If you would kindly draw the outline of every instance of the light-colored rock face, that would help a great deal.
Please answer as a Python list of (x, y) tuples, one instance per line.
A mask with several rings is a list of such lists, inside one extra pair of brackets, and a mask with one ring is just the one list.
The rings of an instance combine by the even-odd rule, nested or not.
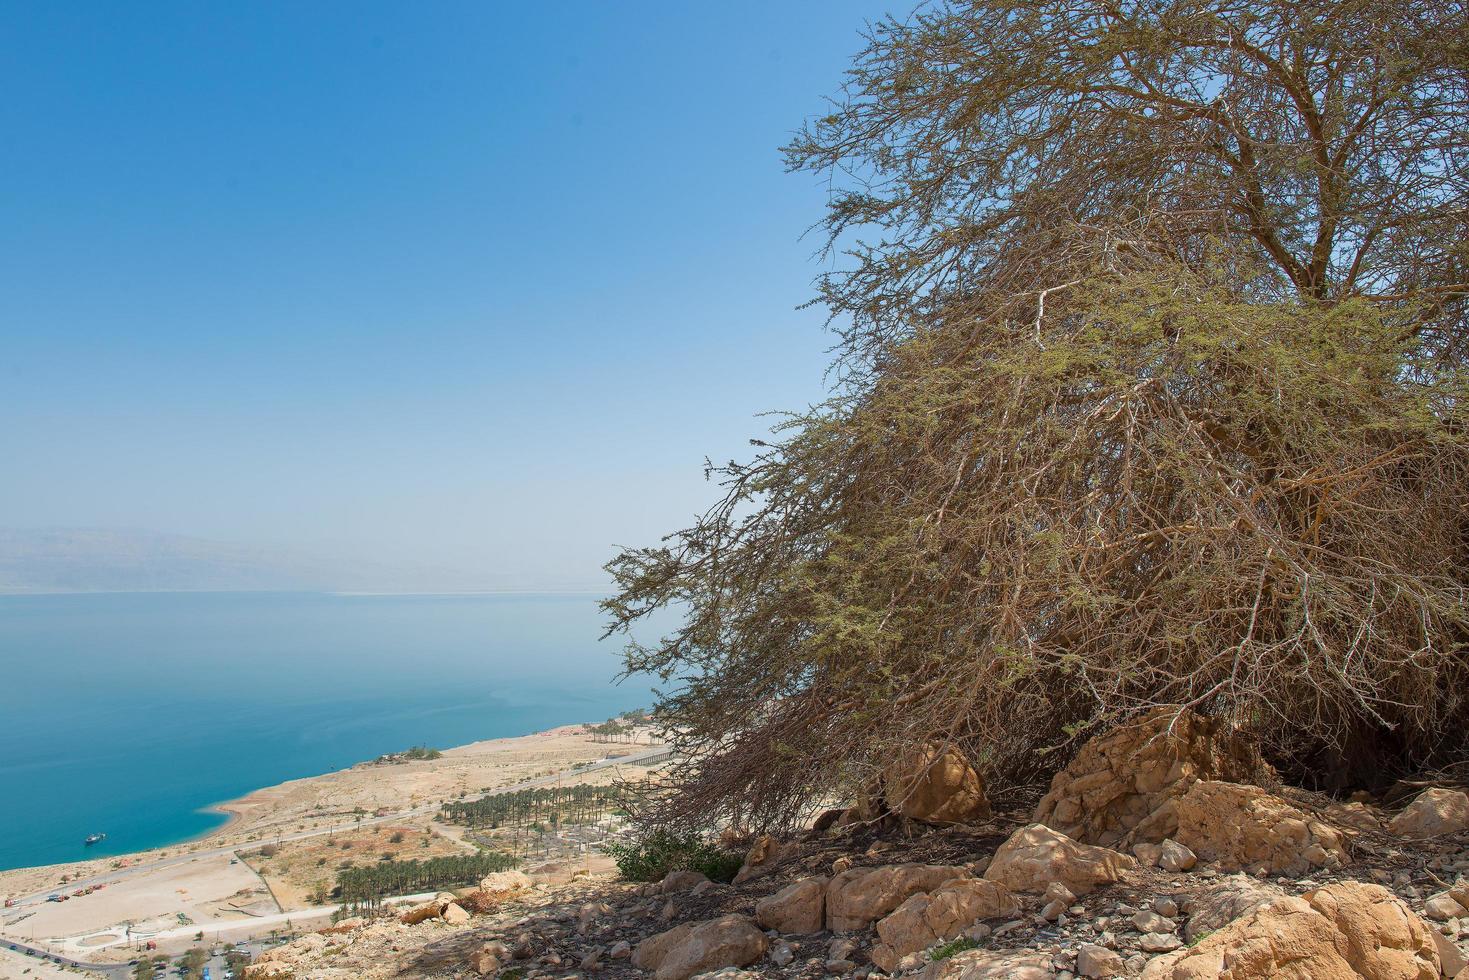
[(1183, 937), (1191, 944), (1204, 935), (1217, 931), (1235, 920), (1248, 915), (1284, 896), (1285, 892), (1278, 886), (1243, 875), (1234, 875), (1223, 879), (1193, 897), (1187, 908), (1188, 916)]
[(883, 780), (884, 801), (888, 809), (911, 819), (938, 824), (966, 823), (989, 818), (991, 811), (982, 779), (961, 753), (954, 749), (926, 745), (918, 748), (911, 754), (894, 760), (885, 770)]
[(1076, 895), (1085, 895), (1098, 886), (1120, 880), (1124, 874), (1137, 868), (1136, 859), (1107, 848), (1082, 844), (1052, 829), (1039, 824), (1033, 824), (1018, 830), (998, 849), (985, 873), (985, 878), (1002, 883), (1014, 892), (1043, 893), (1052, 882), (1060, 882)]
[(744, 967), (759, 961), (765, 954), (768, 944), (767, 936), (747, 916), (727, 915), (693, 927), (686, 936), (663, 955), (656, 969), (656, 980), (686, 980), (696, 974), (731, 967)]
[(440, 898), (436, 898), (411, 907), (400, 915), (399, 919), (403, 924), (414, 925), (438, 917), (450, 903)]
[(668, 952), (682, 942), (693, 930), (692, 924), (684, 923), (666, 931), (652, 936), (638, 944), (632, 953), (631, 964), (641, 970), (656, 970), (666, 956)]
[(809, 877), (796, 881), (775, 893), (759, 900), (756, 905), (756, 920), (763, 929), (772, 929), (783, 934), (807, 934), (820, 932), (825, 926), (825, 899), (829, 879), (822, 877)]
[(895, 972), (900, 961), (909, 954), (919, 952), (941, 941), (958, 937), (968, 927), (983, 919), (996, 918), (1012, 918), (1020, 914), (1020, 907), (1011, 893), (1002, 885), (991, 881), (971, 879), (950, 879), (931, 892), (914, 894), (877, 923), (876, 929), (880, 942), (871, 951), (872, 961), (886, 972)]
[(669, 872), (660, 884), (660, 890), (665, 894), (689, 890), (702, 883), (709, 880), (705, 875), (699, 872), (688, 870), (682, 870)]
[(844, 932), (864, 928), (892, 911), (914, 893), (931, 891), (950, 879), (969, 877), (962, 867), (912, 864), (903, 864), (872, 868), (851, 869), (835, 876), (827, 887), (826, 902), (827, 928), (834, 932)]
[(1371, 808), (1360, 802), (1351, 802), (1344, 804), (1337, 804), (1327, 808), (1324, 815), (1328, 822), (1340, 827), (1358, 831), (1380, 831), (1383, 823)]
[(1287, 896), (1203, 939), (1197, 946), (1153, 960), (1142, 973), (1143, 980), (1361, 980), (1439, 980), (1440, 962), (1429, 927), (1399, 900), (1379, 886), (1347, 881), (1296, 898)]
[(1249, 741), (1224, 729), (1218, 722), (1188, 712), (1160, 709), (1089, 740), (1068, 765), (1054, 776), (1049, 791), (1039, 804), (1034, 820), (1080, 841), (1108, 846), (1127, 845), (1140, 841), (1158, 842), (1174, 833), (1169, 803), (1199, 780), (1225, 780), (1235, 782), (1272, 784), (1276, 776)]
[(480, 881), (479, 889), (498, 899), (502, 899), (530, 889), (534, 886), (534, 880), (523, 872), (514, 870), (491, 873)]
[(1056, 975), (1051, 966), (1051, 957), (1045, 954), (1023, 950), (992, 951), (988, 950), (970, 950), (931, 964), (921, 974), (922, 980), (1052, 980)]
[(1176, 839), (1204, 859), (1226, 870), (1263, 868), (1270, 873), (1300, 874), (1319, 867), (1337, 868), (1349, 861), (1342, 833), (1257, 787), (1225, 782), (1200, 781), (1174, 803), (1178, 824)]
[(733, 884), (739, 884), (762, 877), (775, 869), (783, 857), (783, 848), (779, 840), (770, 835), (763, 835), (757, 840), (748, 853), (741, 867), (733, 879)]
[(1462, 831), (1469, 828), (1469, 795), (1457, 790), (1433, 788), (1424, 791), (1406, 808), (1391, 820), (1388, 828), (1394, 835), (1410, 838), (1424, 838)]
[(1078, 951), (1076, 967), (1077, 975), (1092, 980), (1102, 980), (1123, 976), (1125, 971), (1123, 959), (1116, 951), (1094, 944), (1083, 944)]
[(462, 907), (456, 903), (450, 903), (442, 911), (440, 917), (449, 924), (457, 926), (467, 924), (470, 920), (470, 914)]

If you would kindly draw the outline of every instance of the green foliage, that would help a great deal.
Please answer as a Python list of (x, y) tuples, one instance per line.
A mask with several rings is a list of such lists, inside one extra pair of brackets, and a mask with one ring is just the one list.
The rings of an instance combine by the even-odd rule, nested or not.
[(968, 937), (962, 937), (934, 948), (930, 954), (930, 960), (936, 962), (950, 958), (962, 952), (978, 948), (980, 944), (975, 940)]
[(609, 565), (621, 591), (603, 606), (622, 627), (666, 605), (684, 611), (681, 627), (657, 645), (628, 647), (627, 667), (673, 680), (660, 710), (680, 733), (689, 761), (674, 772), (678, 792), (654, 802), (646, 817), (663, 826), (721, 819), (756, 826), (792, 821), (816, 797), (869, 783), (893, 756), (924, 740), (955, 745), (983, 764), (992, 786), (1035, 783), (1067, 755), (1049, 751), (1153, 705), (1187, 705), (1252, 729), (1286, 770), (1304, 779), (1354, 781), (1417, 765), (1453, 763), (1469, 750), (1468, 556), (1461, 515), (1469, 511), (1469, 430), (1465, 378), (1415, 341), (1416, 312), (1360, 302), (1256, 302), (1223, 270), (1198, 272), (1156, 256), (1089, 276), (1051, 295), (1039, 320), (1033, 299), (980, 299), (888, 350), (880, 376), (796, 419), (750, 463), (729, 466), (726, 500), (663, 547), (626, 552)]
[(473, 855), (461, 855), (431, 858), (427, 860), (396, 861), (340, 870), (337, 876), (335, 894), (343, 904), (356, 908), (372, 908), (387, 896), (472, 885), (489, 873), (510, 869), (517, 863), (514, 858), (501, 853), (482, 851)]
[(567, 825), (592, 823), (607, 815), (620, 798), (616, 787), (581, 784), (563, 787), (533, 788), (511, 792), (491, 794), (476, 800), (447, 802), (440, 811), (443, 821), (478, 829), (533, 825), (547, 820)]
[(677, 833), (666, 830), (653, 830), (635, 842), (626, 844), (610, 843), (603, 848), (614, 860), (623, 878), (634, 881), (659, 881), (671, 871), (685, 870), (698, 871), (714, 881), (730, 882), (743, 863), (743, 855), (717, 846), (696, 833)]

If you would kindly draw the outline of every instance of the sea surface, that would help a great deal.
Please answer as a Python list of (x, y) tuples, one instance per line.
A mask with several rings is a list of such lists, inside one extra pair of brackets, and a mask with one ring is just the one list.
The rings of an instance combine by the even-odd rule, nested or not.
[[(620, 642), (599, 642), (603, 624), (595, 597), (583, 595), (406, 596), (242, 593), (138, 593), (0, 597), (0, 869), (63, 862), (169, 845), (206, 833), (224, 820), (208, 806), (287, 779), (319, 774), (418, 744), (446, 747), (608, 717), (652, 702), (649, 682), (635, 678), (615, 687)], [(90, 833), (107, 833), (104, 843), (84, 847)]]

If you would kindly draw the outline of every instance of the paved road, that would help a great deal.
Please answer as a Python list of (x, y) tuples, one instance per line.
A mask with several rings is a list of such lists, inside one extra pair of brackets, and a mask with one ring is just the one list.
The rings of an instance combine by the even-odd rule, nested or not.
[[(233, 854), (245, 845), (236, 844), (202, 850), (106, 872), (89, 878), (74, 880), (61, 889), (69, 893), (96, 884), (109, 884), (163, 868), (181, 865), (203, 858)], [(618, 765), (657, 760), (671, 755), (671, 748), (657, 747), (645, 751), (611, 759), (602, 759), (580, 769), (566, 770), (495, 790), (482, 796), (493, 796), (552, 784), (566, 778)], [(441, 804), (427, 804), (422, 806), (377, 817), (282, 835), (270, 839), (280, 844), (372, 825), (393, 822), (409, 817), (437, 813)], [(56, 889), (50, 889), (14, 900), (17, 908), (43, 903)]]

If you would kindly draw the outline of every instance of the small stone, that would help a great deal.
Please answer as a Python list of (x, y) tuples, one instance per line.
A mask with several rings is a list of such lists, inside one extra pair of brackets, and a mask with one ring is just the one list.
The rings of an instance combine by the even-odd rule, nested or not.
[(669, 922), (676, 918), (678, 913), (677, 907), (672, 901), (668, 901), (663, 907), (659, 914), (659, 921), (664, 923)]
[[(1166, 839), (1161, 846), (1157, 863), (1163, 870), (1174, 873), (1190, 870), (1197, 864), (1197, 858), (1192, 850), (1180, 843), (1171, 839)], [(1318, 847), (1321, 852), (1321, 860), (1311, 862), (1318, 865), (1325, 863), (1326, 851)]]
[(1181, 948), (1183, 944), (1179, 938), (1170, 934), (1163, 934), (1149, 933), (1142, 936), (1139, 942), (1139, 948), (1148, 953), (1165, 953)]
[(1469, 913), (1465, 908), (1447, 892), (1441, 892), (1429, 898), (1424, 904), (1424, 912), (1427, 917), (1436, 921), (1444, 922)]
[(1162, 849), (1160, 845), (1148, 842), (1140, 842), (1132, 847), (1133, 853), (1144, 867), (1151, 867), (1156, 866), (1161, 855)]
[(1064, 906), (1069, 906), (1075, 903), (1076, 896), (1063, 882), (1055, 881), (1049, 884), (1042, 897), (1046, 903), (1059, 902)]
[(977, 923), (964, 931), (964, 936), (975, 941), (982, 941), (990, 936), (992, 931), (990, 927), (983, 923)]
[(1043, 919), (1049, 922), (1055, 922), (1061, 917), (1066, 908), (1066, 904), (1058, 900), (1053, 900), (1043, 907), (1040, 914)]
[(1083, 944), (1078, 951), (1076, 965), (1077, 972), (1083, 977), (1099, 980), (1121, 976), (1125, 970), (1124, 962), (1119, 954), (1102, 946), (1094, 944)]
[(1132, 924), (1139, 932), (1161, 934), (1174, 932), (1178, 926), (1173, 920), (1150, 911), (1141, 911), (1132, 916), (1131, 920)]
[(824, 967), (826, 973), (833, 975), (844, 975), (850, 973), (856, 969), (856, 963), (847, 959), (830, 959), (825, 962)]
[(839, 937), (832, 940), (828, 945), (827, 960), (848, 960), (855, 952), (858, 946), (857, 942), (849, 938)]
[(1170, 896), (1160, 896), (1154, 899), (1153, 906), (1153, 910), (1160, 915), (1169, 918), (1175, 918), (1178, 914), (1179, 909), (1175, 900)]
[(629, 942), (625, 941), (619, 941), (611, 946), (608, 952), (609, 959), (623, 959), (631, 956), (631, 947)]
[(772, 947), (769, 954), (769, 958), (774, 965), (781, 968), (788, 966), (795, 959), (795, 952), (789, 944), (782, 942), (777, 942)]

